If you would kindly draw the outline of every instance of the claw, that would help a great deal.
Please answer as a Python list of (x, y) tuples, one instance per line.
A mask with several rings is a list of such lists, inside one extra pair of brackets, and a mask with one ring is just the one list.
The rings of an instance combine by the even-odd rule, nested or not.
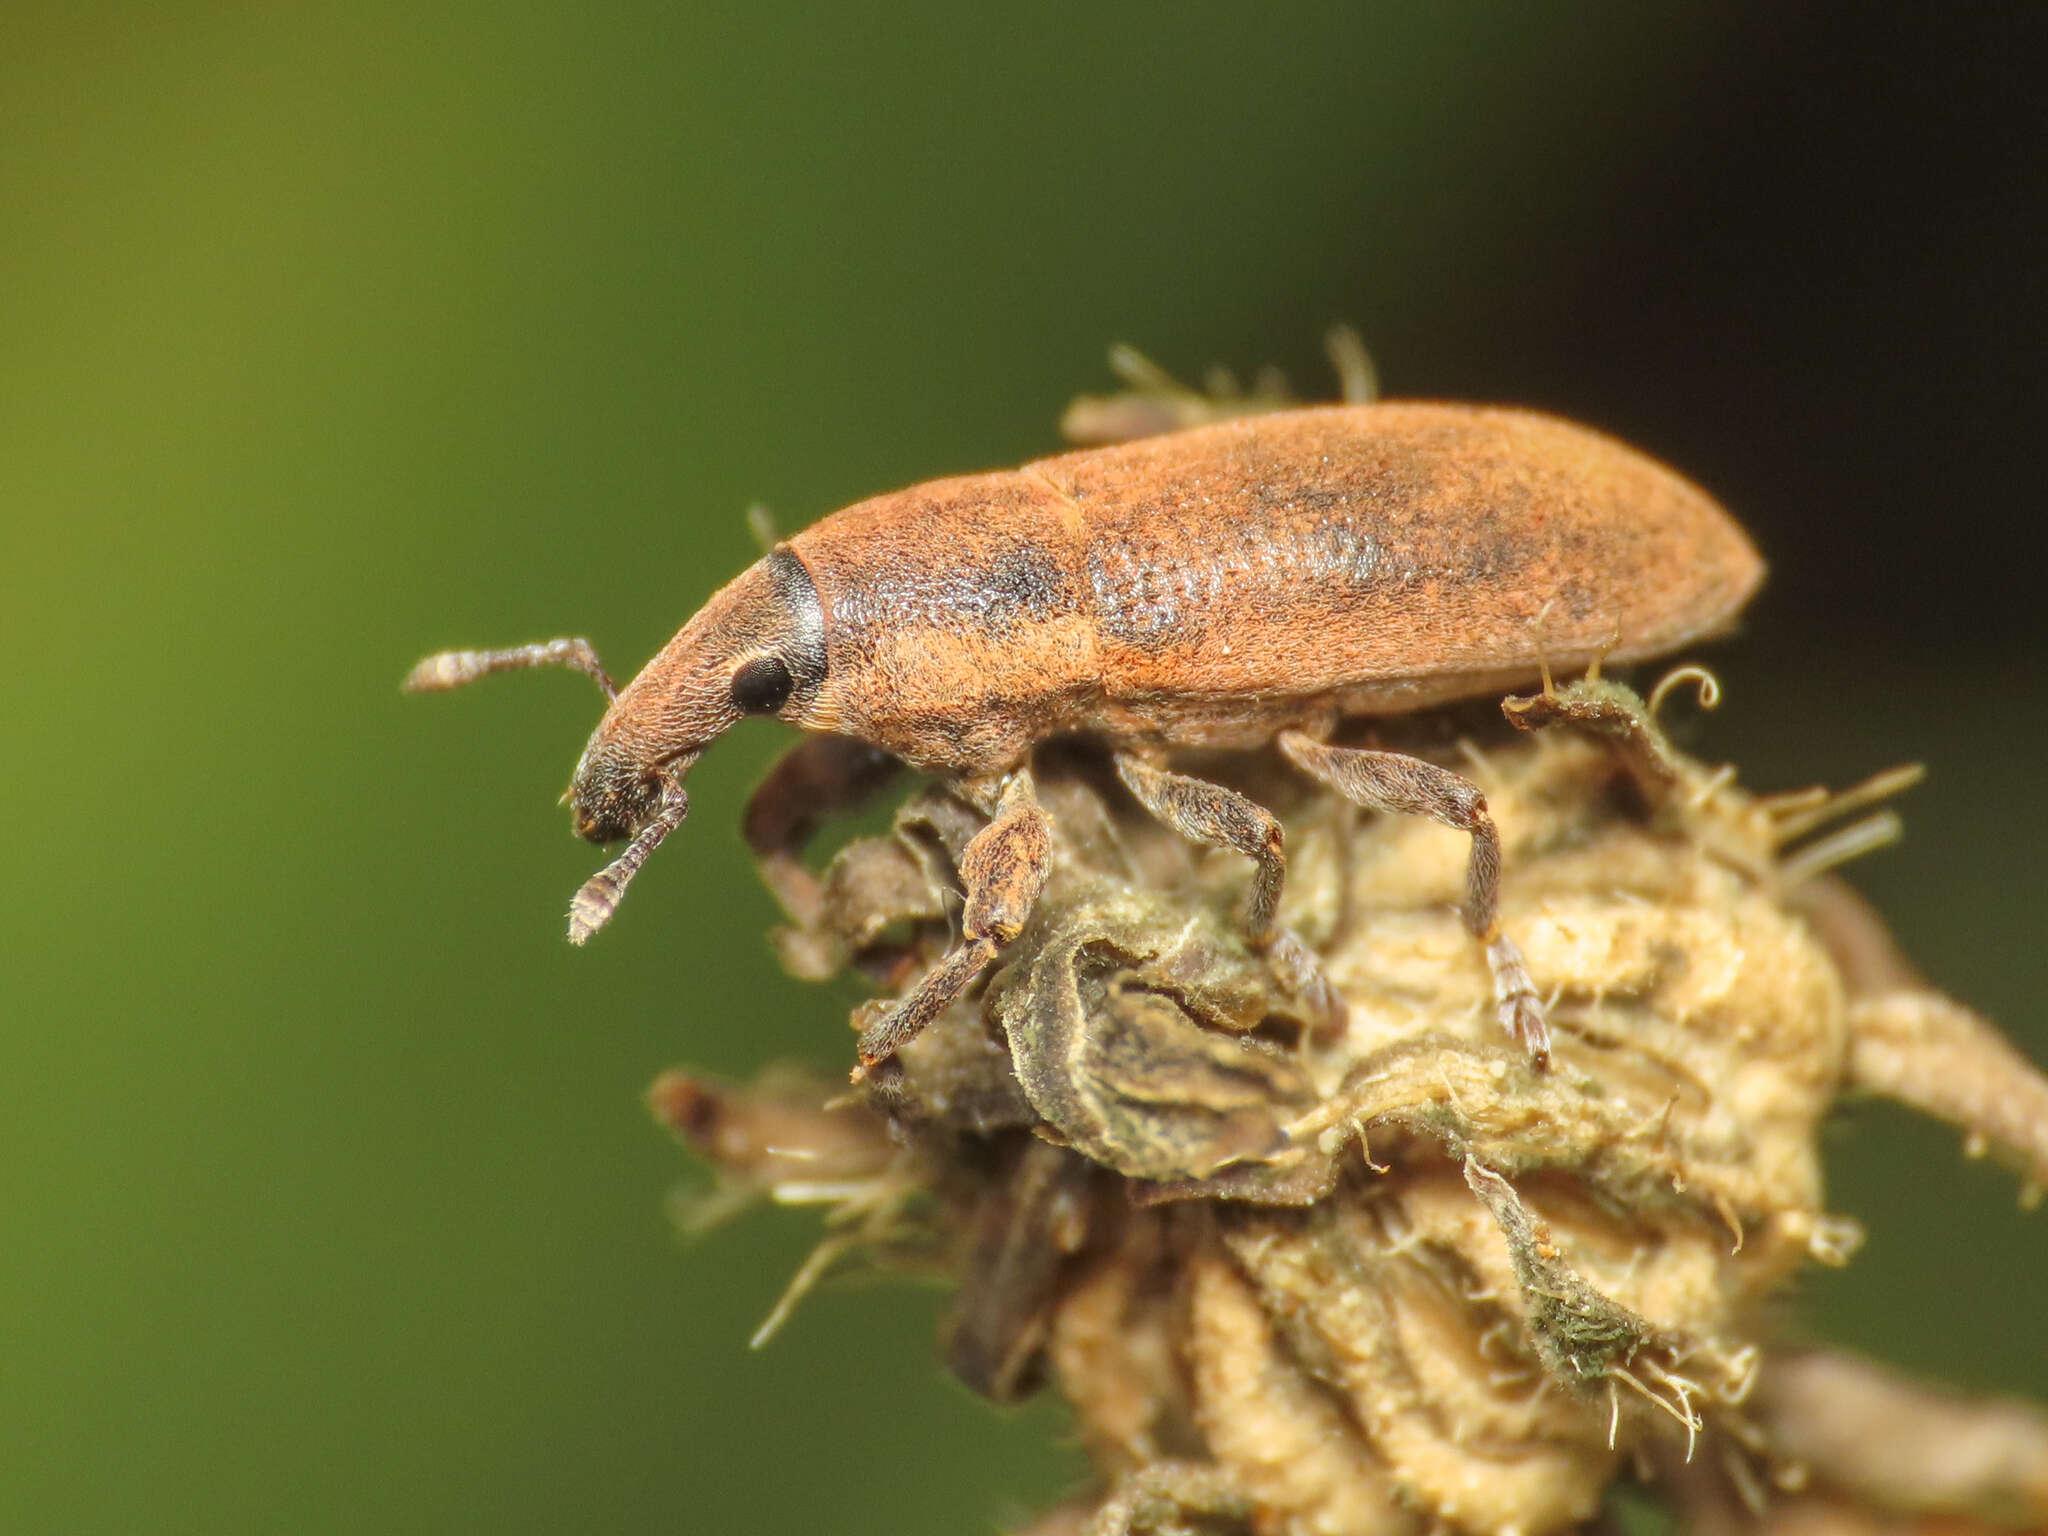
[(1493, 979), (1496, 1013), (1502, 1027), (1509, 1036), (1524, 1045), (1538, 1071), (1549, 1069), (1551, 1055), (1551, 1038), (1547, 1017), (1519, 948), (1506, 936), (1496, 936), (1487, 944), (1486, 955)]
[(1342, 1035), (1348, 1021), (1348, 1005), (1326, 974), (1317, 955), (1293, 931), (1278, 929), (1266, 950), (1267, 960), (1285, 988), (1302, 1002), (1309, 1012), (1323, 1021), (1316, 1033), (1328, 1040)]

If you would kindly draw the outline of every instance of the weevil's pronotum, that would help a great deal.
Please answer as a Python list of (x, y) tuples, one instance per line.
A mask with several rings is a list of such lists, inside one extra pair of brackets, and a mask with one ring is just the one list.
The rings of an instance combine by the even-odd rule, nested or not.
[[(1029, 755), (1051, 737), (1099, 740), (1137, 801), (1189, 839), (1246, 854), (1257, 866), (1242, 918), (1247, 936), (1305, 993), (1325, 987), (1312, 954), (1277, 921), (1285, 861), (1279, 821), (1240, 794), (1172, 770), (1175, 749), (1278, 747), (1301, 771), (1370, 809), (1427, 815), (1471, 835), (1465, 921), (1486, 955), (1500, 1021), (1542, 1063), (1550, 1046), (1543, 1010), (1515, 944), (1496, 927), (1500, 842), (1479, 789), (1447, 769), (1406, 755), (1330, 744), (1341, 719), (1404, 712), (1515, 688), (1539, 670), (1653, 658), (1727, 626), (1763, 575), (1754, 547), (1714, 500), (1671, 470), (1606, 436), (1526, 410), (1386, 402), (1281, 411), (914, 487), (849, 506), (787, 540), (713, 596), (611, 704), (581, 757), (569, 793), (580, 836), (629, 846), (575, 895), (568, 930), (579, 944), (607, 922), (637, 869), (687, 813), (683, 777), (707, 745), (744, 715), (772, 714), (811, 733), (769, 776), (747, 811), (746, 834), (778, 896), (801, 918), (818, 897), (798, 854), (821, 813), (856, 799), (897, 762), (941, 778), (991, 818), (959, 861), (965, 901), (960, 943), (861, 1037), (857, 1077), (883, 1063), (981, 975), (1026, 922), (1050, 868), (1053, 831), (1035, 801)], [(502, 651), (441, 653), (419, 664), (407, 686), (443, 690), (495, 671), (553, 663), (578, 667), (613, 689), (585, 641), (566, 640)]]

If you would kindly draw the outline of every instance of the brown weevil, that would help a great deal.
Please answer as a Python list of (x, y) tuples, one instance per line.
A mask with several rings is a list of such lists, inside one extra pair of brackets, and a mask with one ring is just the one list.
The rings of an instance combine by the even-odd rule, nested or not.
[(939, 480), (853, 504), (782, 543), (716, 594), (621, 693), (583, 640), (429, 657), (406, 680), (412, 690), (446, 690), (494, 671), (561, 663), (589, 672), (611, 698), (568, 791), (579, 835), (627, 848), (575, 895), (568, 934), (579, 945), (608, 921), (636, 870), (687, 813), (683, 778), (704, 748), (744, 715), (774, 715), (810, 733), (769, 775), (746, 812), (745, 834), (775, 892), (800, 920), (816, 910), (819, 888), (798, 857), (820, 816), (858, 799), (899, 763), (937, 777), (990, 818), (959, 860), (965, 903), (959, 944), (861, 1036), (857, 1080), (886, 1061), (980, 976), (1027, 921), (1051, 866), (1053, 832), (1033, 793), (1031, 751), (1053, 737), (1089, 737), (1108, 748), (1121, 781), (1148, 810), (1190, 840), (1240, 851), (1257, 865), (1242, 917), (1247, 936), (1300, 994), (1336, 1009), (1312, 953), (1277, 921), (1285, 865), (1279, 820), (1240, 794), (1171, 769), (1176, 749), (1277, 747), (1301, 771), (1368, 809), (1430, 816), (1471, 836), (1464, 923), (1484, 948), (1500, 1022), (1542, 1064), (1549, 1054), (1548, 1023), (1517, 946), (1496, 927), (1501, 843), (1477, 787), (1420, 758), (1329, 743), (1341, 718), (1403, 713), (1519, 687), (1540, 670), (1653, 658), (1727, 627), (1763, 576), (1756, 550), (1715, 500), (1668, 468), (1600, 433), (1526, 410), (1394, 401), (1283, 410), (1049, 458), (1012, 470)]

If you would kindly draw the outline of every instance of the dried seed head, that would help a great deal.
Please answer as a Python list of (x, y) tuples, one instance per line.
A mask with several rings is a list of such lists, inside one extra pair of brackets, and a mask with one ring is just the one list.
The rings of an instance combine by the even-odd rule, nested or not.
[[(1549, 1003), (1555, 1066), (1542, 1074), (1496, 1030), (1488, 969), (1460, 922), (1466, 840), (1412, 818), (1365, 818), (1259, 755), (1202, 764), (1283, 816), (1290, 860), (1283, 920), (1312, 946), (1351, 1006), (1346, 1028), (1331, 1036), (1240, 936), (1243, 861), (1192, 848), (1139, 813), (1104, 765), (1081, 753), (1039, 755), (1039, 795), (1057, 830), (1057, 865), (1035, 915), (991, 979), (902, 1052), (902, 1075), (861, 1114), (892, 1126), (904, 1149), (882, 1169), (858, 1135), (839, 1146), (849, 1179), (833, 1257), (861, 1244), (883, 1260), (938, 1247), (959, 1279), (947, 1355), (970, 1385), (1009, 1398), (1048, 1374), (1069, 1399), (1108, 1490), (1091, 1530), (1178, 1529), (1197, 1516), (1223, 1529), (1312, 1533), (1551, 1532), (1592, 1521), (1617, 1475), (1651, 1475), (1689, 1518), (1757, 1521), (1742, 1502), (1812, 1466), (1838, 1504), (1872, 1496), (1873, 1479), (1813, 1425), (1799, 1387), (1817, 1368), (1770, 1356), (1764, 1302), (1806, 1261), (1843, 1262), (1858, 1231), (1823, 1205), (1818, 1128), (1845, 1087), (1892, 1093), (1981, 1134), (2038, 1181), (2048, 1177), (2048, 1086), (1981, 1022), (1917, 982), (1867, 913), (1789, 843), (1879, 792), (1757, 801), (1670, 748), (1627, 689), (1582, 684), (1523, 703), (1521, 725), (1554, 719), (1589, 728), (1461, 746), (1441, 716), (1412, 721), (1403, 749), (1439, 753), (1479, 781), (1502, 832), (1508, 877), (1500, 917)], [(811, 967), (835, 956), (899, 993), (945, 952), (956, 912), (954, 866), (982, 817), (929, 791), (906, 804), (890, 835), (853, 842), (827, 869), (819, 922), (783, 942)], [(2048, 1488), (1954, 1475), (1921, 1506), (1887, 1483), (1883, 1503), (1985, 1520), (2048, 1519)], [(907, 1187), (932, 1197), (914, 1243), (898, 1221)], [(1999, 1424), (2044, 1456), (2048, 1438), (2025, 1416)]]

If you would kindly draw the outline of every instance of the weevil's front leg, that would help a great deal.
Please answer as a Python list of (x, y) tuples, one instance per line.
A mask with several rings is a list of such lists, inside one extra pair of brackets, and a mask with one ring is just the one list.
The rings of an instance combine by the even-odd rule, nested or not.
[(863, 1031), (858, 1046), (859, 1063), (851, 1076), (861, 1082), (911, 1040), (986, 970), (1003, 948), (1021, 932), (1046, 884), (1052, 861), (1051, 825), (1037, 803), (1029, 768), (1013, 771), (994, 797), (994, 819), (969, 841), (960, 858), (959, 871), (965, 892), (961, 942), (881, 1018)]
[(1113, 757), (1119, 778), (1148, 812), (1189, 841), (1234, 850), (1254, 860), (1256, 870), (1240, 921), (1251, 945), (1266, 954), (1291, 990), (1335, 1028), (1341, 1026), (1345, 1005), (1323, 973), (1314, 953), (1293, 933), (1278, 923), (1277, 913), (1285, 875), (1284, 832), (1276, 816), (1246, 797), (1219, 785), (1168, 770), (1134, 753), (1118, 751)]
[(808, 734), (777, 761), (749, 799), (742, 822), (743, 836), (755, 857), (762, 878), (795, 925), (808, 931), (821, 920), (823, 906), (821, 881), (802, 863), (801, 853), (825, 818), (858, 807), (893, 777), (901, 765), (893, 758), (866, 743), (847, 737)]
[(1277, 743), (1292, 762), (1304, 772), (1362, 806), (1376, 811), (1427, 816), (1469, 834), (1472, 841), (1463, 918), (1468, 930), (1483, 943), (1492, 976), (1497, 1015), (1504, 1030), (1524, 1044), (1539, 1069), (1549, 1064), (1550, 1038), (1547, 1020), (1518, 946), (1499, 931), (1497, 920), (1501, 856), (1499, 837), (1479, 787), (1460, 776), (1423, 760), (1397, 753), (1328, 746), (1297, 730), (1281, 733)]

